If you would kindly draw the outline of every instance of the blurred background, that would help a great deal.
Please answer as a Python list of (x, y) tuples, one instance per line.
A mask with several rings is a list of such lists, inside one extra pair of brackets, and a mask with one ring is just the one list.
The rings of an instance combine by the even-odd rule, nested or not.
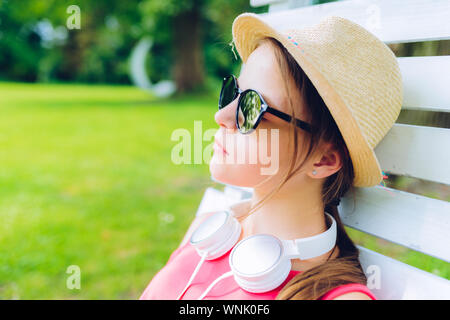
[[(197, 209), (205, 189), (209, 186), (221, 188), (210, 177), (208, 164), (176, 165), (171, 160), (171, 134), (177, 127), (193, 131), (194, 120), (202, 120), (204, 130), (217, 127), (214, 118), (222, 78), (230, 73), (239, 74), (240, 61), (230, 45), (232, 20), (241, 12), (267, 13), (268, 6), (250, 7), (249, 0), (146, 0), (142, 1), (92, 0), (63, 1), (0, 0), (0, 299), (137, 299), (153, 276), (166, 262), (170, 254), (179, 244)], [(448, 279), (450, 275), (448, 265), (431, 257), (349, 230), (357, 243)], [(400, 178), (390, 175), (385, 185), (450, 202), (449, 187), (415, 179)], [(450, 51), (449, 40), (389, 45), (397, 56), (448, 55)], [(427, 123), (448, 128), (449, 120), (446, 115), (430, 118), (426, 114), (401, 112), (399, 122), (417, 124)], [(81, 288), (73, 290), (67, 288), (67, 268), (71, 265), (79, 266), (81, 273)], [(310, 1), (318, 5), (328, 1)]]

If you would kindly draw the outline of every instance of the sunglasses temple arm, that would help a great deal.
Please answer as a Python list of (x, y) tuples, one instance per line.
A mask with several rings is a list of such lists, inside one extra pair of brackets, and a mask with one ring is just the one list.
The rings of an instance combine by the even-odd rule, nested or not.
[[(291, 116), (281, 111), (272, 108), (266, 104), (265, 105), (267, 106), (266, 111), (288, 122), (291, 122)], [(296, 120), (296, 125), (302, 129), (311, 133), (312, 131), (311, 125), (307, 123), (298, 119), (294, 119)]]

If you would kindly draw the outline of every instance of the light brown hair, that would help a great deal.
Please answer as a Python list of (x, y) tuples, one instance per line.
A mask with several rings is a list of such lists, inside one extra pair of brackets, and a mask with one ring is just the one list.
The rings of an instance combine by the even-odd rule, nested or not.
[[(329, 203), (336, 198), (340, 198), (353, 189), (354, 172), (352, 163), (344, 140), (332, 116), (323, 100), (305, 73), (288, 51), (280, 42), (273, 38), (263, 38), (258, 45), (267, 42), (272, 46), (282, 76), (285, 81), (285, 85), (291, 110), (292, 121), (290, 123), (291, 136), (294, 142), (294, 150), (289, 169), (281, 183), (263, 198), (260, 202), (253, 206), (248, 214), (252, 213), (272, 196), (295, 174), (299, 171), (310, 156), (314, 154), (322, 142), (332, 143), (340, 154), (343, 164), (339, 171), (330, 176), (325, 180), (322, 190), (322, 195), (325, 211), (331, 214), (337, 222), (337, 238), (336, 245), (339, 249), (339, 254), (336, 258), (328, 260), (320, 265), (300, 273), (285, 285), (275, 299), (296, 299), (313, 300), (318, 299), (330, 290), (340, 285), (351, 283), (366, 284), (366, 277), (363, 271), (358, 258), (358, 249), (348, 235), (340, 219), (337, 206)], [(296, 131), (298, 129), (293, 121), (297, 116), (290, 96), (287, 81), (292, 79), (303, 98), (309, 119), (301, 119), (310, 123), (316, 130), (311, 133), (306, 133), (306, 140), (302, 152), (305, 152), (305, 156), (298, 166), (294, 168), (298, 152), (298, 141)]]

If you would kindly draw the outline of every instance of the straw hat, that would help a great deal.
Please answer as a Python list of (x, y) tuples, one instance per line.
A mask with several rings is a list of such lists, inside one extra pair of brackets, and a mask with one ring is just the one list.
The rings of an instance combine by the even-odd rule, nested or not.
[(369, 187), (379, 184), (383, 178), (380, 166), (373, 150), (394, 124), (399, 115), (402, 103), (403, 90), (400, 70), (395, 55), (383, 42), (358, 24), (339, 16), (328, 16), (315, 25), (302, 28), (279, 31), (273, 28), (257, 15), (252, 13), (243, 13), (236, 17), (232, 26), (233, 42), (244, 64), (255, 48), (259, 39), (266, 37), (272, 37), (278, 40), (292, 55), (311, 81), (329, 109), (346, 143), (353, 164), (355, 175), (354, 186), (359, 187)]

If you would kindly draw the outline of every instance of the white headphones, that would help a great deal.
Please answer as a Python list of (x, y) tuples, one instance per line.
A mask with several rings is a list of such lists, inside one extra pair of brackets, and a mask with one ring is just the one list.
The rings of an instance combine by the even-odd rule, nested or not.
[(323, 233), (309, 237), (292, 240), (282, 240), (272, 235), (266, 234), (258, 234), (250, 236), (236, 243), (241, 233), (241, 226), (238, 220), (227, 210), (215, 212), (198, 226), (190, 238), (190, 242), (202, 258), (193, 273), (185, 288), (178, 298), (182, 296), (189, 286), (205, 260), (212, 260), (223, 256), (234, 246), (229, 257), (230, 271), (217, 278), (204, 292), (199, 299), (203, 298), (217, 282), (229, 276), (233, 275), (236, 282), (242, 289), (254, 293), (268, 292), (276, 288), (285, 281), (291, 269), (291, 259), (310, 259), (324, 254), (334, 248), (336, 241), (337, 228), (335, 219), (329, 214), (325, 212), (326, 216), (331, 220), (331, 226)]

